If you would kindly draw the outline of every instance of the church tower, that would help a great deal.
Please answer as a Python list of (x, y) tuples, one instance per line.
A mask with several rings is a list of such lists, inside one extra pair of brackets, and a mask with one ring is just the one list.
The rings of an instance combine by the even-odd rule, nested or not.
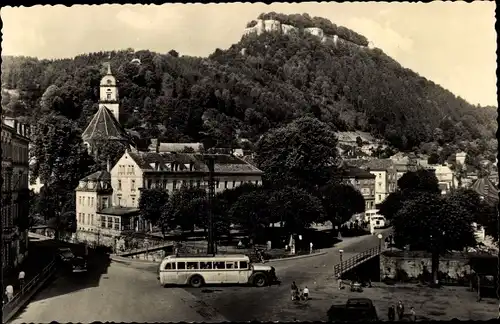
[(100, 93), (99, 108), (104, 107), (108, 108), (110, 110), (117, 121), (120, 122), (119, 116), (120, 116), (119, 102), (117, 83), (115, 78), (111, 72), (110, 62), (108, 65), (107, 74), (101, 79), (100, 88)]

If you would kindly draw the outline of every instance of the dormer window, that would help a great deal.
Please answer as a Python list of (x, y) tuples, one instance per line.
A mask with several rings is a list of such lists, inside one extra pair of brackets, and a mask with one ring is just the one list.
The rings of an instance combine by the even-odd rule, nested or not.
[(88, 189), (94, 189), (95, 187), (95, 185), (93, 181), (89, 181), (88, 184)]

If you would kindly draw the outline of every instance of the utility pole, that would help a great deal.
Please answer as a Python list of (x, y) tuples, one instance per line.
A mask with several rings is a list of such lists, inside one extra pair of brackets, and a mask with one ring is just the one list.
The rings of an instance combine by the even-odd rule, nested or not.
[(210, 254), (215, 255), (214, 237), (213, 228), (213, 199), (215, 191), (214, 174), (214, 169), (215, 159), (213, 155), (208, 155), (205, 157), (208, 170), (208, 228), (208, 244), (207, 253)]

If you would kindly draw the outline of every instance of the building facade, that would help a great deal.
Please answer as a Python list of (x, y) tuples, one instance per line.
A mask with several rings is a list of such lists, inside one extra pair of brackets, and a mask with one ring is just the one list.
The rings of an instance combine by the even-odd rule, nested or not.
[(365, 210), (367, 210), (375, 208), (375, 176), (369, 172), (360, 168), (351, 166), (345, 166), (342, 176), (343, 181), (353, 185), (356, 189), (360, 191), (365, 201)]
[(3, 239), (1, 252), (4, 270), (15, 268), (24, 258), (27, 254), (28, 242), (28, 233), (27, 228), (29, 213), (29, 188), (28, 181), (29, 159), (29, 126), (11, 118), (2, 118), (1, 142), (2, 148), (2, 200), (1, 219), (3, 227)]

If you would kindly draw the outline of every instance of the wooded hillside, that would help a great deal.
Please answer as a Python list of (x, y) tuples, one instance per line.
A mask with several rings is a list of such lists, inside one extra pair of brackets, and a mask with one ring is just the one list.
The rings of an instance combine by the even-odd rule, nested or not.
[[(74, 121), (83, 129), (97, 108), (100, 77), (106, 72), (106, 63), (110, 54), (112, 72), (118, 79), (122, 115), (121, 123), (142, 138), (160, 137), (164, 141), (203, 142), (209, 146), (229, 147), (238, 145), (238, 139), (246, 138), (255, 143), (262, 134), (306, 115), (311, 115), (339, 130), (363, 130), (383, 138), (400, 150), (418, 150), (428, 153), (435, 152), (440, 146), (450, 151), (466, 150), (475, 156), (482, 155), (491, 159), (497, 147), (495, 139), (497, 113), (495, 107), (481, 107), (475, 106), (401, 65), (378, 49), (360, 49), (343, 45), (323, 44), (316, 37), (305, 34), (294, 36), (269, 33), (258, 36), (247, 36), (226, 50), (217, 49), (207, 58), (181, 56), (173, 50), (167, 54), (129, 50), (83, 54), (72, 59), (46, 60), (24, 57), (3, 57), (2, 70), (2, 89), (14, 89), (18, 91), (2, 91), (2, 106), (10, 115), (25, 116), (33, 121), (54, 110)], [(341, 31), (355, 41), (366, 42), (366, 38), (351, 31)], [(325, 28), (339, 28), (325, 20), (313, 18)], [(301, 15), (281, 15), (283, 19), (298, 19)], [(140, 64), (132, 63), (133, 58), (140, 58)]]

